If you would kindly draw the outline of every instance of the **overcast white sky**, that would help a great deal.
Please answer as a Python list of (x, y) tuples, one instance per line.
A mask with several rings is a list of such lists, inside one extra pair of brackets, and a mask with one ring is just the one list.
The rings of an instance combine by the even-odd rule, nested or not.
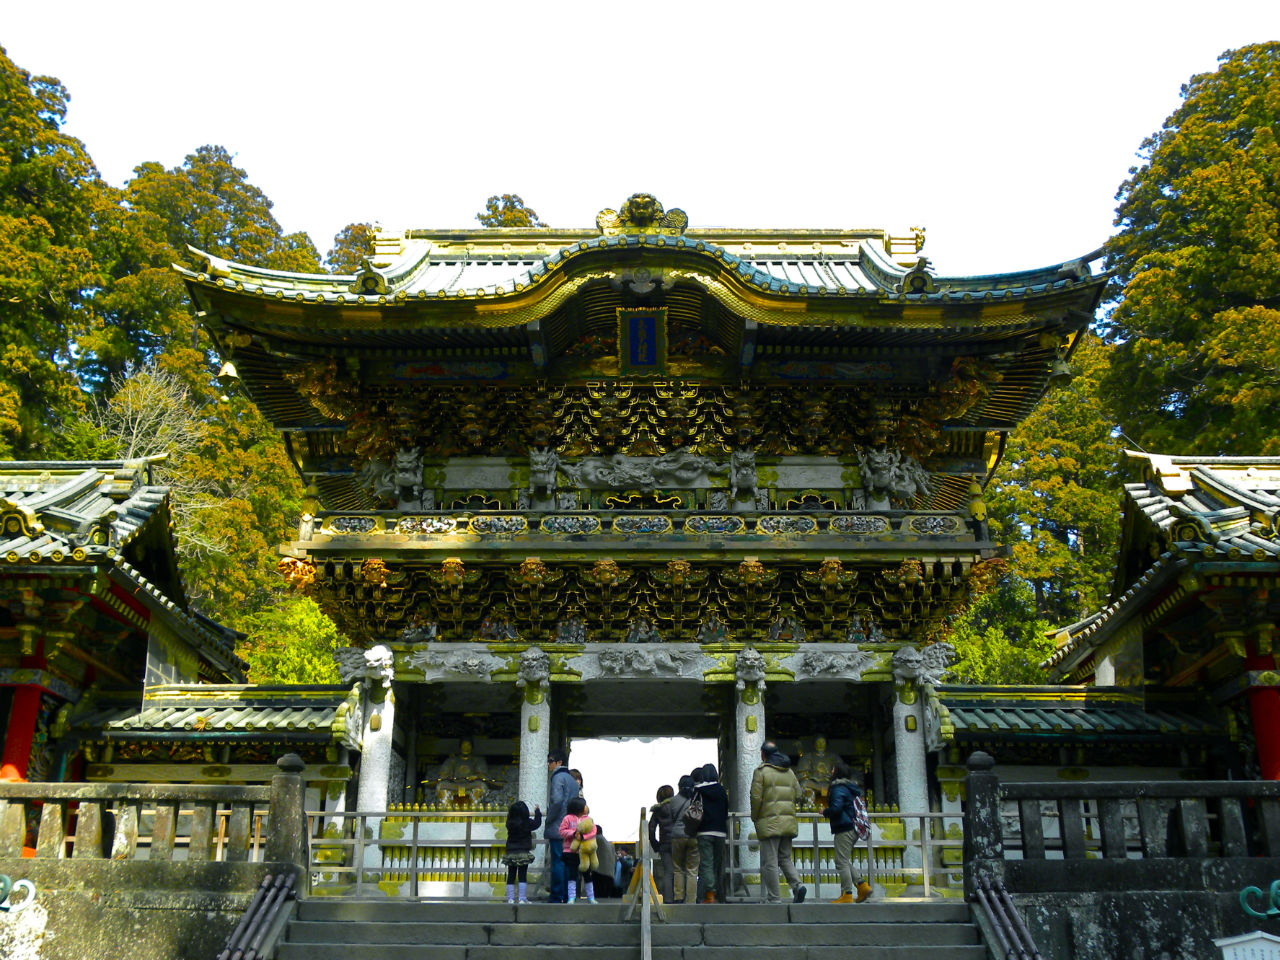
[(67, 130), (84, 140), (106, 178), (120, 185), (143, 160), (175, 165), (199, 144), (224, 144), (271, 199), (283, 228), (308, 230), (323, 253), (344, 223), (361, 220), (420, 227), (469, 227), (488, 194), (517, 191), (552, 226), (590, 227), (597, 211), (643, 189), (688, 212), (692, 225), (928, 228), (927, 253), (941, 274), (996, 272), (1048, 264), (1090, 252), (1110, 235), (1115, 193), (1141, 142), (1177, 106), (1179, 86), (1194, 73), (1212, 70), (1220, 51), (1280, 35), (1278, 2), (940, 3), (565, 2), (519, 3), (144, 3), (7, 3), (0, 18), (0, 43), (22, 68), (59, 77), (73, 96)]

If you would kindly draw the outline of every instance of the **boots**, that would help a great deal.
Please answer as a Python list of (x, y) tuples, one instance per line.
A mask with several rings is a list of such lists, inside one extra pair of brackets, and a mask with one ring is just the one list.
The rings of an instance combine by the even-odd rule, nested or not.
[(567, 881), (567, 894), (566, 903), (575, 903), (577, 892), (577, 881)]
[(506, 904), (515, 904), (515, 892), (516, 888), (514, 883), (506, 883)]
[(872, 887), (868, 882), (863, 881), (857, 884), (857, 896), (854, 902), (859, 903), (863, 902), (868, 899), (872, 892)]
[(706, 904), (713, 904), (717, 902), (716, 894), (715, 891), (707, 891), (704, 895), (701, 903)]
[(521, 881), (518, 885), (518, 903), (523, 904), (529, 903), (527, 896), (527, 882)]
[(593, 881), (588, 880), (585, 884), (586, 901), (591, 904), (596, 904), (597, 902), (594, 895)]
[(834, 903), (855, 903), (852, 892), (843, 892), (840, 896), (832, 901)]

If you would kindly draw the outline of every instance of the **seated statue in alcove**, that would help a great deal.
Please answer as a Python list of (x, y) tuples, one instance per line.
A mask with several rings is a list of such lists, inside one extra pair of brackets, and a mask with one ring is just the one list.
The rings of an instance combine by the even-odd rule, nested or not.
[(460, 744), (458, 753), (447, 758), (437, 771), (435, 778), (423, 781), (423, 785), (435, 791), (437, 800), (441, 804), (457, 806), (468, 800), (473, 806), (479, 803), (493, 787), (499, 786), (501, 782), (490, 779), (487, 762), (483, 757), (473, 754), (473, 746), (470, 740), (463, 740)]
[(813, 750), (803, 753), (795, 772), (805, 794), (806, 802), (811, 806), (816, 805), (818, 800), (826, 790), (832, 775), (834, 764), (839, 758), (833, 753), (828, 752), (828, 745), (825, 736), (817, 735), (813, 742)]

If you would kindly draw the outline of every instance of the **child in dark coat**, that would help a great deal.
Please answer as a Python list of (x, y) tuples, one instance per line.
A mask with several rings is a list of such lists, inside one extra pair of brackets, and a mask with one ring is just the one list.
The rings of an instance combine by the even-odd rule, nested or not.
[(506, 850), (502, 860), (507, 866), (506, 903), (516, 903), (518, 877), (518, 903), (527, 903), (527, 868), (534, 858), (534, 845), (533, 834), (542, 824), (542, 813), (536, 804), (532, 818), (524, 801), (515, 801), (509, 808), (506, 822), (507, 834)]

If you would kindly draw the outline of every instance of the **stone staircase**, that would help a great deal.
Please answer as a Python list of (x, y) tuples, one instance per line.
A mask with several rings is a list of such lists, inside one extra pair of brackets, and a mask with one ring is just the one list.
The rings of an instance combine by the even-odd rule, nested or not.
[[(442, 960), (637, 960), (640, 949), (639, 919), (621, 922), (625, 908), (616, 899), (593, 906), (537, 903), (515, 907), (501, 903), (327, 900), (315, 898), (302, 901), (276, 954), (277, 960), (395, 960), (426, 957)], [(960, 902), (872, 902), (855, 906), (823, 903), (767, 905), (758, 904), (674, 905), (667, 908), (668, 922), (653, 919), (653, 960), (740, 960), (745, 956), (770, 960), (987, 960), (988, 954), (967, 904)]]

